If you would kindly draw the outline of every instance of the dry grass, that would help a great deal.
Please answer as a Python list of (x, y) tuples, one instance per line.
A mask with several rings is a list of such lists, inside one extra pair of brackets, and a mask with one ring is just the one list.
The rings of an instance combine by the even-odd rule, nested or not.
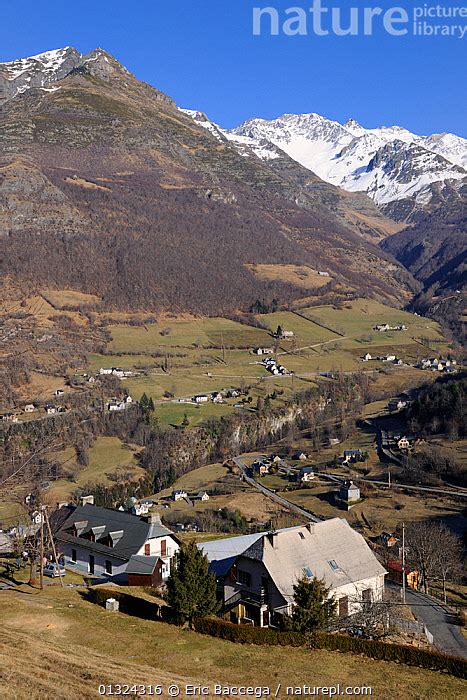
[(261, 280), (274, 280), (288, 282), (300, 288), (308, 289), (319, 288), (325, 285), (333, 278), (319, 275), (318, 272), (305, 265), (279, 264), (247, 264), (244, 266), (252, 271), (255, 276)]
[(91, 305), (98, 304), (101, 300), (101, 298), (95, 295), (83, 293), (73, 290), (47, 290), (43, 292), (43, 298), (47, 301), (54, 307), (59, 309), (63, 309), (70, 306)]
[[(427, 671), (334, 652), (242, 646), (203, 636), (167, 625), (107, 612), (82, 599), (78, 591), (48, 587), (42, 594), (36, 592), (22, 593), (8, 592), (0, 593), (0, 614), (2, 621), (0, 632), (0, 696), (5, 700), (36, 700), (47, 698), (94, 700), (98, 698), (98, 687), (100, 683), (161, 684), (164, 688), (162, 697), (167, 697), (167, 685), (175, 682), (182, 686), (191, 683), (213, 686), (216, 682), (229, 685), (271, 686), (274, 692), (280, 682), (284, 686), (314, 685), (373, 686), (373, 696), (387, 700), (424, 699), (441, 700), (463, 696), (465, 686), (461, 680)], [(278, 697), (285, 697), (285, 692), (280, 692)]]

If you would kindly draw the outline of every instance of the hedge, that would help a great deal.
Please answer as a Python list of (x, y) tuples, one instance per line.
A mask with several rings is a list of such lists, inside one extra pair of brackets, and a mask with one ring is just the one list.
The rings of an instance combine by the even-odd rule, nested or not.
[(297, 647), (307, 645), (314, 649), (323, 649), (340, 652), (361, 654), (376, 660), (390, 661), (424, 668), (430, 670), (446, 672), (456, 677), (467, 678), (467, 662), (463, 659), (413, 647), (357, 638), (338, 634), (322, 633), (316, 633), (312, 635), (305, 635), (290, 631), (279, 631), (268, 628), (262, 628), (243, 625), (236, 625), (218, 618), (197, 618), (195, 622), (195, 630), (199, 633), (217, 637), (237, 643), (247, 644), (291, 646)]
[(232, 624), (218, 618), (208, 617), (210, 618), (196, 618), (194, 622), (195, 631), (204, 634), (217, 637), (237, 643), (257, 644), (257, 645), (304, 646), (307, 642), (307, 637), (299, 633), (290, 631), (280, 632), (274, 629)]
[(105, 606), (106, 599), (113, 598), (119, 602), (119, 609), (122, 613), (148, 620), (157, 620), (161, 619), (161, 606), (157, 603), (136, 596), (119, 589), (113, 588), (94, 588), (89, 590), (89, 596), (93, 602), (99, 605)]

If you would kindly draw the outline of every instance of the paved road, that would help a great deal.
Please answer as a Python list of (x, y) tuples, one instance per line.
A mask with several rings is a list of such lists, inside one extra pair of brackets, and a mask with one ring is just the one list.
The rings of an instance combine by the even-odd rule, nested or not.
[(247, 471), (247, 467), (240, 457), (235, 457), (233, 460), (241, 470), (245, 481), (250, 485), (271, 499), (293, 512), (314, 522), (321, 522), (321, 520), (313, 514), (272, 491), (254, 479), (248, 476)]
[[(391, 483), (391, 489), (404, 489), (432, 493), (436, 495), (447, 495), (462, 498), (467, 498), (467, 490), (450, 490), (433, 487), (417, 486), (395, 482), (392, 478)], [(356, 482), (363, 482), (379, 486), (384, 486), (389, 489), (388, 481), (378, 480), (371, 478), (367, 478), (351, 475), (351, 479)], [(320, 477), (337, 480), (341, 482), (345, 481), (347, 477), (341, 475), (321, 472)]]
[(418, 620), (424, 624), (433, 636), (434, 644), (439, 650), (445, 653), (467, 659), (467, 642), (464, 638), (456, 622), (456, 618), (450, 608), (428, 596), (416, 591), (411, 590), (407, 590), (406, 595), (407, 602), (411, 605), (412, 611)]

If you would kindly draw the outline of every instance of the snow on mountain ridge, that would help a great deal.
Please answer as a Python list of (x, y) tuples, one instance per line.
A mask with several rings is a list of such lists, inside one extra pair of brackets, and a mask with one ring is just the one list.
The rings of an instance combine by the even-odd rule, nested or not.
[[(274, 120), (251, 119), (232, 130), (229, 134), (246, 135), (254, 139), (268, 139), (302, 165), (311, 170), (324, 180), (348, 190), (365, 192), (380, 206), (396, 200), (414, 196), (422, 188), (426, 194), (427, 185), (440, 182), (461, 180), (467, 176), (465, 168), (467, 161), (467, 140), (451, 134), (419, 136), (400, 126), (381, 127), (367, 130), (353, 119), (349, 119), (344, 125), (312, 113), (300, 115), (284, 115)], [(380, 154), (380, 159), (374, 160)]]

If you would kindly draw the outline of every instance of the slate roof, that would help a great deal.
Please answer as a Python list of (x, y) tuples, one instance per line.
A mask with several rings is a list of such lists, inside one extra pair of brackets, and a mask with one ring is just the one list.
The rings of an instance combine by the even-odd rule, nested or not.
[[(100, 507), (90, 504), (82, 506), (77, 506), (58, 531), (56, 537), (58, 541), (66, 542), (87, 549), (123, 560), (127, 560), (141, 548), (147, 540), (163, 536), (173, 536), (170, 530), (157, 523), (149, 523), (143, 518), (127, 512)], [(119, 537), (116, 537), (114, 547), (109, 547), (98, 541), (92, 542), (82, 537), (76, 537), (73, 533), (73, 526), (76, 522), (85, 526), (81, 531), (81, 535), (99, 527), (98, 539), (102, 539), (111, 533), (119, 533)]]
[(132, 555), (129, 561), (126, 569), (126, 573), (131, 574), (148, 575), (152, 574), (160, 558), (156, 556)]

